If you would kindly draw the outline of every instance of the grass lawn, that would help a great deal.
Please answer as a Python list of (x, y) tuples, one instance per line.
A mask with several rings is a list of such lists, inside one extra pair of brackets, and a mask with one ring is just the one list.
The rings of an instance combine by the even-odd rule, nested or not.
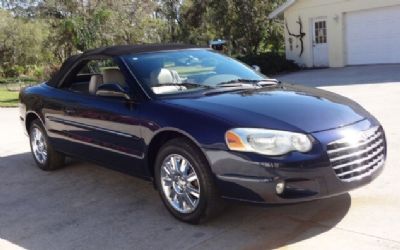
[(14, 107), (18, 106), (18, 102), (19, 90), (23, 87), (36, 83), (37, 83), (37, 80), (27, 77), (21, 77), (17, 78), (16, 77), (12, 78), (0, 78), (0, 107)]
[(37, 82), (37, 79), (32, 78), (28, 77), (9, 77), (7, 78), (0, 78), (0, 84), (9, 84), (22, 82), (27, 83), (33, 83)]
[(9, 91), (6, 89), (4, 89), (0, 88), (0, 107), (14, 107), (18, 106), (18, 98), (19, 92), (17, 91)]

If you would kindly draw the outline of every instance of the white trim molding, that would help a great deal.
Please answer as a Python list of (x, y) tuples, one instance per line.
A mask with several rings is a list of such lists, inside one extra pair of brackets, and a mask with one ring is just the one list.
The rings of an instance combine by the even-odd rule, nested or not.
[(287, 0), (286, 2), (281, 5), (276, 9), (269, 14), (268, 17), (269, 19), (273, 19), (280, 15), (283, 12), (291, 6), (297, 1), (295, 0)]

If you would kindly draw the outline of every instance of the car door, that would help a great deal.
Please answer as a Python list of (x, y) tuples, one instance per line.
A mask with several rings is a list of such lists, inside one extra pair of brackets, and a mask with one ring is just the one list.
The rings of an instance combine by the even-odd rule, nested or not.
[(108, 74), (108, 78), (96, 85), (111, 83), (118, 84), (128, 92), (131, 92), (131, 88), (127, 83), (126, 78), (112, 59), (97, 59), (88, 61), (76, 75), (66, 79), (83, 79), (82, 75), (90, 75), (89, 84), (79, 80), (71, 84), (67, 84), (61, 88), (63, 92), (63, 114), (61, 118), (62, 128), (60, 132), (65, 140), (64, 146), (64, 150), (75, 156), (97, 162), (103, 165), (107, 165), (112, 168), (136, 175), (147, 176), (148, 174), (143, 162), (144, 156), (145, 144), (141, 135), (141, 124), (139, 111), (134, 105), (124, 98), (118, 97), (111, 97), (97, 96), (94, 91), (88, 91), (93, 87), (91, 83), (93, 76), (105, 78), (105, 72), (113, 72)]

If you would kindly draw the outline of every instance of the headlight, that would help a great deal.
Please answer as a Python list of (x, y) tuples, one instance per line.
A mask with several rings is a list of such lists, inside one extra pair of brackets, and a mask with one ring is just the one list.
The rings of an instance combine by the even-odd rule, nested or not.
[(311, 150), (312, 144), (310, 137), (304, 134), (284, 131), (262, 129), (250, 128), (236, 128), (226, 132), (225, 137), (227, 145), (230, 150), (246, 152), (253, 152), (265, 155), (275, 156), (287, 154), (292, 151), (307, 152)]

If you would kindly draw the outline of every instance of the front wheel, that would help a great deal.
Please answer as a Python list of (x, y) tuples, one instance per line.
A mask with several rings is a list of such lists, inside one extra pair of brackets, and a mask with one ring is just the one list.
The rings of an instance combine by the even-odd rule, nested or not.
[(183, 221), (195, 224), (206, 220), (217, 214), (224, 207), (216, 189), (210, 169), (200, 150), (189, 141), (183, 138), (179, 138), (170, 141), (161, 148), (157, 156), (155, 168), (156, 183), (161, 197), (165, 205), (171, 213), (177, 218)]

